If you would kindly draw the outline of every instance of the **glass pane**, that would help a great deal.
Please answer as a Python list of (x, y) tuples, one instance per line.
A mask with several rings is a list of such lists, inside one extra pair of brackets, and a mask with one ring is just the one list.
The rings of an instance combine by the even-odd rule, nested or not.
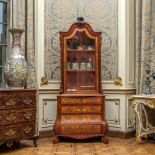
[(0, 2), (0, 23), (6, 23), (7, 21), (7, 4), (3, 2)]
[(96, 74), (93, 70), (92, 72), (90, 71), (86, 72), (86, 71), (84, 72), (80, 71), (82, 72), (74, 71), (68, 71), (67, 74), (67, 91), (71, 91), (84, 90), (95, 90), (96, 88)]
[(2, 24), (0, 24), (0, 44), (6, 44), (6, 25)]
[(96, 88), (96, 81), (95, 62), (95, 40), (88, 37), (85, 33), (86, 32), (77, 32), (73, 38), (67, 40), (67, 89), (68, 91), (87, 90), (95, 90)]
[(5, 62), (6, 56), (6, 47), (4, 46), (0, 46), (0, 66), (3, 66)]

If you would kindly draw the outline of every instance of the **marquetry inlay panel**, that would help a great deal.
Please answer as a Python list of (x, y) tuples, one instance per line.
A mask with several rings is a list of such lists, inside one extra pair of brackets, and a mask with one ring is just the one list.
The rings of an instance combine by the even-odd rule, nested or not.
[(77, 113), (81, 112), (88, 113), (100, 113), (101, 112), (101, 108), (103, 107), (95, 105), (91, 105), (85, 106), (87, 105), (75, 106), (69, 106), (65, 105), (67, 106), (62, 106), (61, 108), (61, 112), (64, 113), (69, 113), (67, 112), (73, 113)]
[(98, 98), (94, 97), (85, 97), (75, 98), (71, 97), (65, 98), (65, 97), (61, 99), (61, 103), (64, 104), (80, 104), (78, 103), (83, 104), (89, 104), (87, 103), (92, 104), (101, 104), (101, 103), (103, 99), (99, 97)]
[(82, 114), (78, 115), (80, 114), (76, 115), (75, 114), (73, 115), (62, 115), (61, 117), (61, 121), (62, 123), (66, 122), (67, 124), (67, 122), (72, 123), (76, 122), (79, 123), (87, 123), (100, 122), (101, 120), (101, 115), (95, 115), (97, 114), (89, 115), (91, 114), (87, 115), (89, 114), (85, 115), (87, 114)]
[(64, 134), (72, 134), (72, 133), (77, 134), (81, 134), (88, 133), (86, 134), (90, 133), (88, 134), (94, 134), (101, 133), (101, 125), (71, 125), (73, 126), (69, 125), (62, 125), (61, 129), (61, 133)]

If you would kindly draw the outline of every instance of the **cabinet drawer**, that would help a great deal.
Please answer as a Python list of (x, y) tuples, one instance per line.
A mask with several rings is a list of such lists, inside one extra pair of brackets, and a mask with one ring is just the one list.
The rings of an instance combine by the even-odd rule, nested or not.
[(0, 138), (1, 141), (5, 140), (14, 139), (19, 139), (28, 138), (33, 136), (35, 132), (35, 123), (23, 123), (25, 124), (20, 124), (5, 126), (0, 126), (1, 135)]
[(93, 96), (95, 97), (61, 97), (61, 104), (102, 104), (104, 102), (104, 98), (102, 97), (97, 97)]
[(11, 111), (5, 110), (1, 110), (0, 113), (0, 119), (1, 125), (13, 124), (14, 123), (29, 122), (35, 120), (35, 117), (36, 109), (32, 108), (34, 109), (30, 109), (16, 110), (9, 110)]
[(9, 126), (0, 126), (1, 134), (1, 139), (0, 140), (4, 140), (15, 139), (19, 138), (20, 132), (20, 130), (19, 125), (11, 125)]
[(90, 124), (80, 125), (81, 124), (77, 125), (79, 124), (75, 125), (65, 124), (64, 126), (62, 123), (61, 128), (61, 134), (101, 134), (102, 132), (101, 125), (88, 125)]
[(94, 105), (90, 104), (92, 105), (83, 105), (79, 106), (73, 105), (72, 106), (68, 105), (62, 105), (61, 108), (61, 113), (101, 113), (102, 109), (101, 105)]
[(27, 123), (21, 124), (21, 131), (20, 131), (22, 139), (23, 138), (29, 138), (34, 136), (35, 132), (35, 122), (31, 122), (33, 123)]
[(79, 123), (101, 123), (101, 115), (93, 114), (88, 114), (90, 115), (86, 114), (82, 114), (78, 115), (61, 115), (61, 123), (76, 123), (74, 122)]
[(36, 101), (36, 97), (34, 96), (27, 96), (29, 97), (25, 96), (19, 96), (21, 95), (15, 96), (11, 96), (7, 95), (9, 96), (1, 96), (0, 99), (0, 109), (5, 109), (20, 108), (31, 107), (35, 107), (36, 105), (35, 106)]

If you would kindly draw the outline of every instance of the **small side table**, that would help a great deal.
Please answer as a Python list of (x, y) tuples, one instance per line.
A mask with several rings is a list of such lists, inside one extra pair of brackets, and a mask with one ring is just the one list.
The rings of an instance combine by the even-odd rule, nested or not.
[(146, 106), (152, 109), (155, 109), (155, 94), (148, 95), (142, 94), (140, 95), (136, 95), (132, 96), (132, 104), (133, 106), (137, 117), (136, 122), (137, 123), (136, 126), (136, 141), (139, 143), (143, 142), (142, 141), (142, 137), (147, 138), (149, 134), (154, 133), (155, 133), (155, 126), (152, 125), (148, 118), (148, 114), (146, 108)]

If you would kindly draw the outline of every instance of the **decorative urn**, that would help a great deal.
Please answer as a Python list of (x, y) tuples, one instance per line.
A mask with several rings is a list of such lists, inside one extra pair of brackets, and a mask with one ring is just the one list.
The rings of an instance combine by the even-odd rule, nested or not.
[(24, 31), (23, 29), (19, 29), (13, 28), (14, 29), (9, 29), (9, 33), (10, 31), (12, 35), (12, 46), (9, 52), (9, 54), (6, 60), (6, 62), (4, 66), (4, 78), (8, 87), (13, 88), (24, 88), (24, 87), (26, 84), (28, 70), (27, 63), (25, 58), (25, 54), (21, 46), (21, 36)]

